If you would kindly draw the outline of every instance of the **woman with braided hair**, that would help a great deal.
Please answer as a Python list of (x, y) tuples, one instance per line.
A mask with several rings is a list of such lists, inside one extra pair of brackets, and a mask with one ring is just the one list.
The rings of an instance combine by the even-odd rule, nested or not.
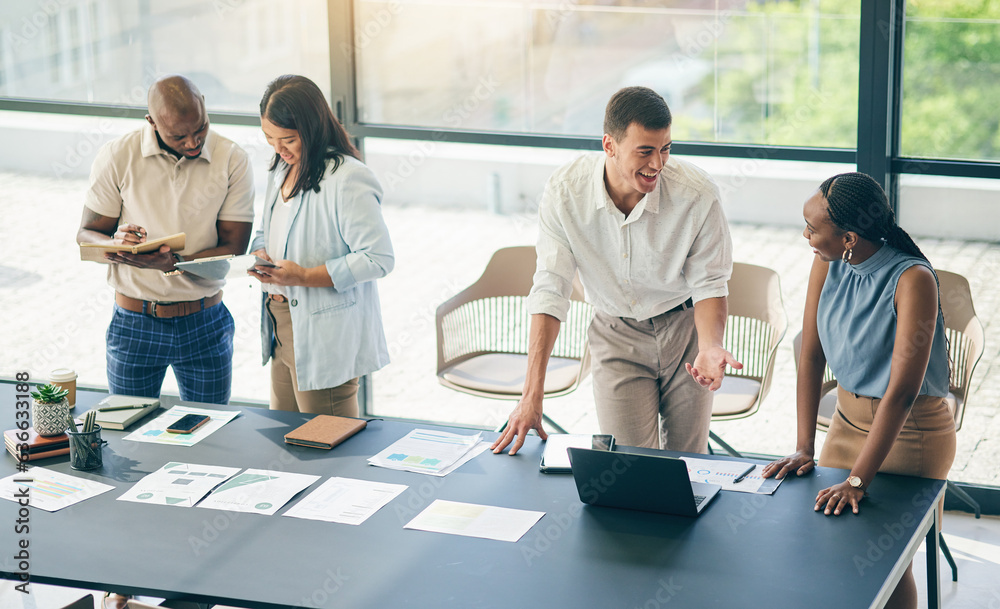
[[(897, 225), (884, 191), (874, 179), (862, 173), (845, 173), (828, 178), (804, 205), (805, 236), (815, 253), (807, 290), (797, 382), (797, 451), (764, 467), (763, 476), (804, 475), (813, 469), (815, 430), (824, 366), (828, 364), (838, 381), (838, 401), (818, 465), (851, 470), (846, 480), (819, 492), (813, 509), (837, 516), (849, 506), (855, 515), (877, 472), (946, 479), (956, 451), (954, 419), (946, 404), (950, 372), (943, 318), (939, 304), (937, 279), (932, 266), (907, 233)], [(915, 607), (917, 598), (912, 572), (909, 568), (888, 602), (887, 607)]]

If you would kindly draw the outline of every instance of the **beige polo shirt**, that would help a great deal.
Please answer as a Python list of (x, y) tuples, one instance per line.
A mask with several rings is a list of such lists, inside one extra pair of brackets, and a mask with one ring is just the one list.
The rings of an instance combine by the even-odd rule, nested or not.
[[(119, 223), (131, 223), (145, 228), (148, 240), (182, 232), (186, 233), (186, 246), (179, 254), (192, 254), (218, 246), (217, 222), (221, 220), (253, 223), (254, 190), (250, 163), (247, 153), (230, 140), (209, 130), (201, 154), (196, 158), (177, 158), (160, 147), (152, 125), (148, 125), (106, 144), (99, 151), (93, 165), (85, 205), (98, 214), (119, 219)], [(163, 302), (197, 300), (214, 294), (220, 290), (225, 281), (203, 279), (190, 274), (167, 276), (155, 269), (139, 269), (123, 264), (110, 264), (107, 281), (116, 291), (133, 298)]]

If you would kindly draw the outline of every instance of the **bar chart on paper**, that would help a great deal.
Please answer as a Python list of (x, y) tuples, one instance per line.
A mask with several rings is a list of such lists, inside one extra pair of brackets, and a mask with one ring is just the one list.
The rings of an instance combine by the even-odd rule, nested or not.
[(28, 492), (30, 506), (49, 511), (55, 511), (100, 494), (112, 490), (112, 486), (89, 480), (68, 475), (41, 467), (33, 467), (26, 473), (19, 473), (0, 480), (0, 497), (17, 502), (18, 493)]

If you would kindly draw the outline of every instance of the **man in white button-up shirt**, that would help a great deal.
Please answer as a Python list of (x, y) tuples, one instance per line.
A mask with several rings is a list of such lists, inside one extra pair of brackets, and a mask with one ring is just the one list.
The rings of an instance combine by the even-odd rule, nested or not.
[(703, 170), (669, 156), (671, 113), (662, 97), (646, 87), (627, 87), (611, 97), (605, 114), (603, 153), (587, 153), (554, 172), (547, 185), (539, 209), (538, 263), (527, 307), (532, 316), (525, 388), (503, 434), (492, 446), (497, 453), (513, 443), (509, 454), (515, 454), (532, 428), (546, 439), (541, 423), (545, 370), (562, 322), (567, 314), (574, 275), (578, 270), (589, 302), (596, 308), (589, 332), (596, 409), (602, 433), (612, 433), (620, 444), (696, 452), (707, 449), (712, 395), (722, 382), (725, 366), (743, 367), (721, 346), (727, 315), (727, 284), (732, 268), (731, 241), (716, 185)]

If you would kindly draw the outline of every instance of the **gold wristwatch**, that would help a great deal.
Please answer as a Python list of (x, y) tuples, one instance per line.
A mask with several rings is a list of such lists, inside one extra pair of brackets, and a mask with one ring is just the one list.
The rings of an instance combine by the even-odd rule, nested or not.
[(848, 484), (854, 488), (860, 490), (864, 490), (864, 483), (862, 479), (858, 476), (849, 476), (847, 479)]

